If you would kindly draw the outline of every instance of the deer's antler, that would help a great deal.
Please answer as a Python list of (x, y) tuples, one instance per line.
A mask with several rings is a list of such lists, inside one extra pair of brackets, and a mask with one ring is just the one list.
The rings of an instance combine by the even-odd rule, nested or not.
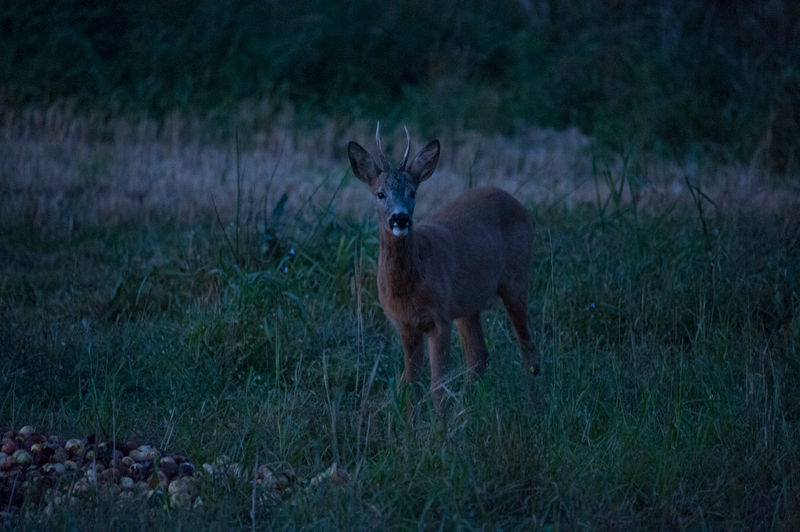
[(400, 167), (400, 169), (405, 169), (408, 159), (408, 157), (410, 149), (410, 136), (407, 128), (404, 124), (404, 128), (407, 138), (407, 146), (404, 155), (402, 163)]

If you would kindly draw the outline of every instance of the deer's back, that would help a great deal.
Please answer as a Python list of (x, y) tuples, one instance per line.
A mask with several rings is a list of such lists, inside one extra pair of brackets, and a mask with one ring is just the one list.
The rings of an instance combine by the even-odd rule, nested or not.
[[(457, 316), (467, 315), (485, 308), (495, 300), (499, 285), (526, 284), (533, 236), (533, 224), (525, 208), (509, 194), (497, 188), (481, 188), (467, 191), (420, 222), (415, 229), (421, 253), (430, 257), (427, 278), (437, 289), (446, 287), (453, 304), (450, 314)], [(519, 286), (526, 291), (527, 286)]]
[(533, 237), (533, 226), (529, 215), (524, 207), (508, 193), (498, 188), (471, 189), (433, 213), (419, 224), (417, 231), (435, 233), (450, 233), (442, 236), (452, 239), (455, 249), (468, 253), (473, 251), (482, 253), (491, 250), (502, 255), (529, 250)]
[(421, 224), (442, 224), (454, 231), (459, 231), (464, 228), (474, 228), (478, 226), (489, 227), (502, 231), (506, 231), (521, 225), (531, 226), (530, 218), (524, 207), (512, 196), (503, 190), (491, 187), (472, 189), (465, 192), (451, 202), (429, 215)]

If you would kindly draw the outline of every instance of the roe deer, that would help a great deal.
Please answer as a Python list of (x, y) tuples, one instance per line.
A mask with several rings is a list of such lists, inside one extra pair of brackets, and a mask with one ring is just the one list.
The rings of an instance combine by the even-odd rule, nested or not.
[(508, 193), (496, 188), (471, 189), (418, 223), (413, 222), (416, 189), (435, 171), (440, 152), (439, 140), (431, 140), (408, 165), (410, 138), (406, 129), (407, 145), (401, 166), (393, 168), (382, 151), (378, 123), (376, 139), (381, 165), (360, 145), (351, 141), (348, 145), (349, 159), (354, 175), (369, 186), (377, 201), (379, 224), (379, 252), (377, 281), (381, 306), (401, 337), (405, 360), (404, 380), (411, 385), (419, 382), (423, 353), (423, 336), (427, 337), (428, 352), (431, 370), (431, 393), (440, 400), (449, 357), (451, 326), (455, 322), (464, 347), (467, 368), (475, 377), (484, 373), (488, 360), (488, 351), (481, 326), (480, 312), (492, 305), (498, 296), (502, 299), (516, 332), (521, 348), (526, 373), (538, 374), (539, 365), (527, 318), (529, 269), (534, 228), (526, 209)]

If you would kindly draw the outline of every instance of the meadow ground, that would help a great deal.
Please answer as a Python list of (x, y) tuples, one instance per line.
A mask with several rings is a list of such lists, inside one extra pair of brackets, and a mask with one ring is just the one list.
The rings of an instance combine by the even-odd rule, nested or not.
[[(47, 434), (147, 442), (201, 464), (224, 456), (242, 466), (238, 475), (205, 475), (199, 483), (203, 504), (183, 508), (163, 499), (115, 498), (99, 492), (55, 506), (34, 493), (4, 524), (23, 529), (246, 529), (250, 528), (449, 529), (665, 528), (796, 529), (800, 525), (800, 194), (795, 184), (752, 168), (657, 160), (638, 153), (600, 154), (577, 131), (526, 130), (511, 138), (444, 132), (441, 168), (420, 190), (419, 213), (471, 186), (500, 185), (531, 209), (537, 224), (529, 307), (544, 368), (530, 397), (523, 390), (513, 330), (499, 306), (482, 318), (492, 358), (487, 374), (474, 388), (465, 385), (460, 345), (454, 340), (451, 394), (444, 423), (425, 405), (414, 427), (406, 425), (400, 344), (379, 309), (375, 286), (377, 242), (369, 194), (349, 172), (344, 146), (350, 138), (370, 146), (373, 124), (328, 121), (312, 129), (295, 128), (290, 114), (274, 113), (258, 134), (206, 136), (206, 124), (176, 116), (159, 124), (74, 114), (54, 106), (40, 113), (3, 112), (0, 134), (0, 425), (33, 425)], [(248, 476), (262, 464), (294, 473), (291, 489), (266, 497)], [(336, 463), (349, 474), (342, 482), (308, 482)], [(399, 124), (382, 135), (389, 152), (401, 136)]]

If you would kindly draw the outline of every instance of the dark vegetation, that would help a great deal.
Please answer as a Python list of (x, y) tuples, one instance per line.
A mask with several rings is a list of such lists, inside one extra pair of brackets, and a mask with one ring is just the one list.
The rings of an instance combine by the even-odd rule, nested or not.
[(616, 150), (647, 149), (673, 157), (695, 152), (710, 154), (716, 159), (754, 162), (779, 172), (796, 173), (800, 138), (800, 5), (781, 0), (768, 2), (691, 0), (679, 3), (615, 1), (428, 2), (244, 2), (222, 1), (178, 2), (32, 2), (6, 2), (0, 14), (0, 75), (3, 98), (16, 108), (68, 100), (77, 107), (159, 115), (178, 110), (193, 114), (221, 114), (242, 102), (267, 100), (296, 107), (310, 122), (322, 115), (376, 117), (416, 124), (426, 133), (443, 128), (497, 131), (512, 135), (517, 125), (531, 123), (559, 128), (573, 125)]
[[(201, 464), (224, 456), (243, 467), (237, 476), (200, 478), (201, 505), (186, 509), (163, 499), (121, 498), (101, 490), (54, 505), (45, 493), (28, 493), (18, 512), (0, 499), (0, 525), (26, 530), (327, 529), (800, 529), (800, 200), (769, 187), (796, 184), (800, 109), (798, 4), (793, 2), (586, 2), (445, 3), (301, 2), (4, 2), (0, 7), (0, 112), (24, 125), (4, 128), (4, 141), (32, 155), (24, 160), (0, 157), (0, 427), (32, 425), (49, 435), (143, 441)], [(273, 115), (258, 116), (262, 100), (295, 114), (292, 134), (301, 139), (322, 122), (345, 130), (360, 119), (416, 124), (419, 137), (460, 129), (511, 135), (527, 125), (582, 128), (616, 163), (598, 156), (592, 176), (599, 195), (591, 202), (525, 202), (537, 222), (529, 308), (543, 367), (531, 397), (523, 392), (513, 328), (498, 308), (483, 318), (491, 359), (487, 375), (473, 387), (465, 384), (460, 346), (454, 337), (452, 394), (444, 420), (424, 401), (416, 425), (406, 423), (401, 348), (376, 299), (376, 228), (340, 204), (346, 158), (332, 161), (324, 180), (340, 184), (271, 203), (258, 195), (272, 168), (258, 168), (240, 189), (239, 144), (226, 136), (217, 144), (235, 209), (217, 211), (213, 196), (193, 186), (214, 161), (201, 160), (206, 146), (181, 152), (183, 137), (155, 128), (151, 144), (72, 133), (70, 116), (93, 115), (80, 126), (175, 116), (208, 130), (252, 103), (249, 127), (257, 129)], [(687, 174), (679, 197), (649, 202), (646, 163), (698, 158), (726, 164), (724, 173), (697, 164), (697, 186)], [(249, 481), (257, 464), (296, 472), (296, 479), (314, 478), (335, 463), (350, 474), (347, 482), (294, 485), (278, 497), (264, 498)], [(112, 173), (118, 154), (152, 160), (153, 175), (138, 176), (171, 199), (143, 192), (133, 199)], [(722, 197), (743, 166), (756, 177), (777, 174), (750, 204)], [(60, 129), (49, 135), (46, 118), (27, 128), (24, 109), (52, 110)], [(319, 177), (295, 161), (298, 182)], [(111, 223), (102, 221), (115, 208), (128, 211)], [(430, 180), (460, 178), (441, 172)]]

